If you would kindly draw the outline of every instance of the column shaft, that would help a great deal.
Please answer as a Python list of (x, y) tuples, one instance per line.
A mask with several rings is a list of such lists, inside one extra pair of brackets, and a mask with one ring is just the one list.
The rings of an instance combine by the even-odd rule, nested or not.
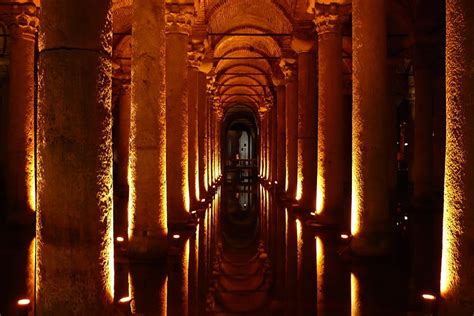
[(344, 206), (344, 185), (346, 165), (350, 165), (350, 160), (346, 156), (344, 150), (344, 121), (344, 113), (342, 71), (342, 40), (341, 27), (336, 14), (316, 16), (318, 35), (318, 55), (319, 65), (318, 70), (319, 74), (318, 89), (318, 175), (316, 212), (324, 219), (341, 224)]
[(316, 209), (316, 186), (317, 172), (316, 168), (317, 164), (317, 128), (318, 124), (317, 101), (316, 97), (317, 89), (317, 79), (316, 57), (314, 51), (304, 52), (298, 54), (298, 149), (298, 172), (297, 197), (298, 203), (303, 209), (312, 211)]
[(199, 172), (198, 176), (200, 196), (199, 197), (200, 200), (204, 198), (208, 189), (207, 176), (208, 171), (207, 160), (207, 136), (206, 132), (207, 112), (208, 109), (206, 95), (206, 77), (204, 73), (200, 72), (198, 74), (198, 134), (199, 168)]
[(190, 202), (191, 208), (195, 208), (199, 199), (199, 186), (198, 177), (199, 167), (198, 144), (198, 75), (199, 73), (196, 67), (188, 67), (189, 88), (188, 99), (188, 129), (188, 143), (189, 141), (188, 150), (189, 190)]
[(286, 191), (289, 199), (296, 200), (297, 172), (297, 139), (298, 117), (298, 84), (296, 80), (292, 81), (289, 81), (286, 86), (286, 170), (287, 174), (286, 185)]
[(474, 180), (474, 140), (472, 136), (474, 132), (474, 93), (472, 87), (474, 80), (474, 74), (472, 70), (474, 63), (474, 8), (470, 0), (447, 0), (446, 5), (446, 85), (447, 89), (446, 114), (446, 150), (445, 173), (443, 231), (442, 263), (441, 280), (441, 292), (444, 306), (442, 315), (469, 315), (474, 309), (474, 276), (472, 272), (472, 263), (474, 259), (472, 248), (474, 237)]
[(167, 99), (166, 116), (166, 133), (167, 181), (167, 190), (168, 214), (169, 222), (173, 224), (186, 223), (189, 219), (190, 200), (189, 196), (188, 169), (188, 90), (189, 80), (188, 76), (187, 57), (192, 9), (191, 7), (170, 4), (167, 9), (166, 22), (166, 95)]
[[(129, 170), (128, 176), (129, 188), (129, 252), (134, 256), (160, 257), (166, 254), (167, 223), (166, 153), (166, 101), (164, 97), (165, 87), (165, 61), (163, 57), (165, 53), (165, 32), (164, 28), (165, 14), (165, 6), (163, 0), (136, 0), (133, 6), (133, 23), (132, 28), (133, 36), (132, 65), (132, 95), (130, 133)], [(150, 33), (156, 34), (156, 40), (150, 42), (149, 37)]]
[(32, 220), (35, 209), (35, 155), (34, 118), (35, 84), (34, 72), (35, 64), (35, 37), (37, 22), (35, 15), (36, 8), (32, 6), (29, 12), (24, 12), (17, 16), (15, 22), (11, 28), (10, 47), (9, 82), (8, 135), (7, 153), (8, 161), (7, 209), (11, 214), (10, 218), (15, 222), (27, 224), (32, 222), (28, 217)]
[(116, 133), (116, 145), (117, 179), (116, 185), (114, 187), (117, 199), (114, 205), (114, 236), (126, 236), (128, 229), (128, 208), (129, 186), (128, 182), (129, 160), (129, 152), (130, 144), (129, 140), (130, 134), (131, 112), (131, 99), (130, 82), (123, 84), (120, 93), (118, 104), (118, 115)]
[(278, 185), (284, 189), (285, 184), (286, 172), (285, 166), (286, 156), (285, 144), (286, 140), (285, 117), (286, 98), (285, 95), (285, 86), (282, 84), (277, 86), (277, 144), (278, 142), (277, 151), (277, 177)]
[(272, 109), (272, 115), (271, 119), (272, 129), (272, 139), (271, 143), (272, 153), (271, 162), (272, 172), (271, 181), (273, 182), (277, 180), (278, 168), (278, 148), (280, 147), (278, 144), (278, 114), (277, 116), (278, 110), (278, 104), (276, 103)]
[(387, 236), (389, 226), (388, 165), (389, 139), (388, 134), (389, 118), (390, 114), (387, 103), (387, 86), (386, 82), (387, 72), (386, 23), (386, 6), (385, 1), (373, 0), (354, 0), (353, 5), (353, 88), (352, 138), (352, 209), (351, 230), (353, 235), (352, 244), (353, 251), (363, 254), (381, 253), (387, 250)]
[(111, 81), (112, 65), (111, 61), (112, 45), (111, 0), (90, 0), (67, 2), (42, 0), (38, 76), (38, 185), (36, 266), (36, 298), (35, 311), (37, 315), (112, 315), (113, 289), (113, 274), (112, 185), (112, 142)]

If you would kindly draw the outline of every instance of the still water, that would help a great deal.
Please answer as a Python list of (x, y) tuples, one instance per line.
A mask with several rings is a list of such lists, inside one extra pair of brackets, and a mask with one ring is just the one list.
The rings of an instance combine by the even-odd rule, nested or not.
[[(349, 257), (348, 240), (341, 238), (341, 232), (312, 225), (295, 215), (291, 208), (276, 200), (275, 189), (247, 182), (243, 183), (224, 183), (206, 207), (195, 214), (196, 228), (171, 233), (168, 259), (161, 262), (130, 262), (127, 257), (127, 240), (115, 242), (115, 310), (117, 315), (347, 315), (436, 315), (436, 303), (421, 300), (421, 293), (435, 291), (437, 282), (435, 265), (438, 255), (432, 245), (439, 220), (436, 216), (414, 214), (410, 219), (398, 224), (400, 230), (393, 230), (397, 248), (392, 257), (369, 260)], [(0, 237), (1, 268), (0, 273), (0, 315), (34, 315), (35, 261), (35, 243), (33, 232), (1, 226)], [(29, 306), (18, 305), (19, 299), (31, 299)]]

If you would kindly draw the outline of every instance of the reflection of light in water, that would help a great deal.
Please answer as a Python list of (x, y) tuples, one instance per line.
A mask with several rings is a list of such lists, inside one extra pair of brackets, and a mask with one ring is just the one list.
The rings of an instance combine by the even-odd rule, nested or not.
[(136, 296), (132, 285), (131, 275), (129, 271), (128, 274), (128, 290), (129, 288), (128, 296), (132, 298), (131, 302), (130, 307), (132, 314), (135, 314), (136, 312), (135, 299)]
[(351, 274), (351, 316), (359, 316), (361, 315), (360, 304), (360, 289), (359, 282), (356, 276), (352, 273)]
[(324, 284), (324, 279), (323, 277), (325, 272), (324, 269), (324, 255), (325, 255), (324, 251), (324, 247), (322, 242), (320, 238), (316, 236), (316, 256), (317, 288), (317, 297), (318, 301), (324, 301), (324, 297), (323, 296), (324, 294), (323, 289), (325, 285)]
[(301, 219), (296, 219), (297, 247), (297, 272), (298, 278), (300, 278), (302, 270), (302, 248), (303, 244), (302, 235), (302, 224), (300, 220)]

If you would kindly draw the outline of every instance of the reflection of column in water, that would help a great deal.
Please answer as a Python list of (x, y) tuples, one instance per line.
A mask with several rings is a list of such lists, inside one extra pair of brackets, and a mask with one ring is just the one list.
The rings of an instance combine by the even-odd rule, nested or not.
[(350, 272), (345, 266), (337, 252), (338, 245), (330, 240), (320, 237), (316, 237), (316, 261), (317, 283), (317, 316), (326, 316), (339, 315), (344, 316), (350, 314)]
[(198, 311), (199, 315), (203, 315), (205, 311), (206, 291), (202, 289), (208, 289), (207, 276), (207, 271), (206, 273), (207, 265), (207, 251), (206, 253), (207, 245), (206, 233), (207, 227), (207, 222), (206, 224), (207, 216), (207, 210), (205, 215), (199, 219), (198, 232), (198, 282), (199, 286), (198, 293)]
[(361, 312), (360, 299), (360, 293), (359, 282), (356, 276), (352, 273), (351, 274), (351, 316), (362, 316)]
[(286, 210), (282, 207), (275, 203), (275, 210), (277, 219), (276, 228), (276, 237), (275, 258), (274, 262), (276, 274), (275, 279), (275, 285), (276, 299), (278, 300), (282, 299), (285, 291), (285, 269), (286, 235), (286, 231), (287, 219)]
[(298, 281), (299, 311), (299, 315), (312, 315), (316, 313), (316, 272), (315, 268), (316, 256), (315, 241), (314, 234), (311, 227), (304, 225), (302, 221), (297, 219), (298, 230), (297, 228), (298, 236), (298, 257), (299, 261), (298, 268)]
[(288, 310), (291, 311), (295, 309), (296, 303), (296, 289), (297, 267), (297, 243), (296, 222), (290, 213), (288, 209), (284, 209), (287, 217), (286, 222), (287, 222), (286, 237), (286, 284), (287, 294)]
[(168, 259), (168, 271), (169, 275), (168, 290), (168, 306), (167, 311), (169, 316), (184, 316), (188, 315), (188, 301), (189, 295), (188, 280), (190, 244), (190, 240), (186, 240), (183, 244), (179, 245), (177, 251), (176, 255), (172, 256)]
[(132, 314), (159, 315), (166, 315), (167, 311), (167, 287), (166, 264), (164, 261), (157, 264), (152, 264), (130, 263), (129, 282), (131, 302), (131, 310)]
[(198, 262), (199, 240), (199, 234), (198, 236), (199, 229), (199, 225), (198, 223), (195, 233), (192, 234), (189, 241), (189, 276), (189, 315), (197, 315), (198, 313)]

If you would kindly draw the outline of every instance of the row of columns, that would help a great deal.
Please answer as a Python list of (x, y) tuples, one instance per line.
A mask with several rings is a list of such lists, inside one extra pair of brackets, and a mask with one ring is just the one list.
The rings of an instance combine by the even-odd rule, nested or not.
[[(112, 314), (114, 250), (112, 220), (113, 179), (112, 174), (112, 57), (111, 0), (89, 1), (66, 4), (43, 0), (41, 14), (42, 23), (38, 70), (39, 91), (38, 102), (37, 256), (38, 260), (37, 314), (59, 313), (72, 314), (91, 312), (102, 315)], [(157, 259), (167, 254), (168, 228), (175, 229), (190, 222), (190, 207), (198, 207), (200, 201), (220, 175), (219, 143), (221, 110), (210, 110), (205, 92), (206, 76), (197, 70), (201, 56), (188, 56), (193, 5), (166, 4), (161, 0), (148, 1), (138, 0), (133, 3), (131, 88), (125, 85), (120, 97), (118, 144), (118, 190), (123, 195), (128, 192), (128, 251), (133, 259)], [(21, 101), (23, 111), (34, 111), (34, 30), (21, 38), (11, 49), (21, 60), (11, 59), (12, 81), (19, 86), (15, 87), (15, 104)], [(33, 18), (21, 18), (18, 25), (32, 30), (36, 25)], [(33, 125), (33, 115), (20, 114), (18, 118), (30, 120), (20, 126)], [(32, 144), (34, 134), (28, 134), (21, 139)], [(83, 17), (86, 13), (88, 24), (81, 28)], [(88, 9), (94, 5), (94, 13)]]
[[(353, 64), (352, 155), (352, 209), (351, 232), (353, 236), (351, 247), (354, 252), (367, 255), (386, 253), (389, 246), (390, 169), (390, 142), (391, 110), (387, 104), (387, 66), (386, 5), (385, 1), (372, 1), (368, 4), (361, 0), (354, 0), (352, 6)], [(466, 313), (472, 311), (473, 298), (470, 284), (474, 284), (467, 268), (472, 258), (471, 252), (466, 248), (471, 234), (469, 228), (474, 222), (468, 211), (472, 198), (470, 190), (470, 153), (474, 147), (466, 138), (471, 132), (469, 108), (473, 99), (469, 89), (465, 88), (472, 80), (468, 67), (474, 56), (471, 34), (474, 26), (474, 13), (468, 1), (460, 0), (447, 1), (447, 93), (446, 148), (442, 268), (441, 273), (441, 293), (446, 303), (444, 313)], [(342, 214), (344, 171), (343, 149), (342, 108), (341, 38), (338, 11), (338, 6), (332, 5), (317, 17), (319, 73), (318, 132), (318, 180), (316, 214), (330, 214), (335, 219), (340, 219)], [(416, 85), (415, 154), (414, 177), (416, 202), (429, 201), (431, 195), (433, 132), (429, 102), (426, 98), (429, 87), (425, 85), (432, 79), (419, 66), (418, 56)], [(303, 146), (294, 148), (297, 139), (302, 131), (297, 119), (302, 117), (298, 111), (308, 110), (301, 107), (301, 103), (293, 99), (295, 95), (291, 80), (286, 81), (286, 122), (278, 124), (279, 136), (286, 132), (286, 158), (280, 152), (278, 164), (285, 160), (285, 190), (291, 200), (301, 198), (305, 194), (299, 191), (308, 188), (300, 184), (308, 174), (298, 171), (304, 167)], [(282, 62), (284, 75), (290, 80), (290, 68), (296, 64), (293, 60), (287, 59)], [(297, 90), (302, 89), (302, 84), (298, 81)], [(281, 91), (277, 90), (278, 96), (283, 99)], [(280, 171), (278, 180), (284, 178)], [(305, 78), (303, 73), (298, 79)]]

